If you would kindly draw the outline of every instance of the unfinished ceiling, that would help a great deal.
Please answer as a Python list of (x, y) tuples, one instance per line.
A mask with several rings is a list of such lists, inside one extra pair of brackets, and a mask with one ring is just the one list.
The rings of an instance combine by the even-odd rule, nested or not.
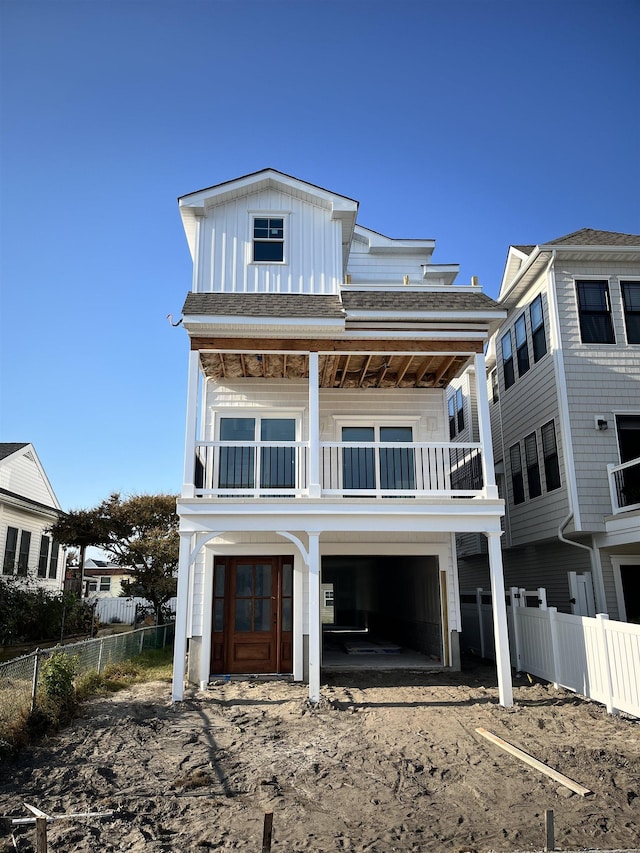
[[(432, 355), (426, 354), (406, 355), (332, 354), (320, 354), (319, 359), (320, 388), (389, 388), (394, 387), (443, 388), (457, 375), (469, 358), (465, 355)], [(246, 379), (280, 379), (299, 380), (308, 377), (308, 356), (303, 354), (264, 353), (260, 355), (239, 353), (201, 352), (201, 362), (206, 376), (216, 381)]]

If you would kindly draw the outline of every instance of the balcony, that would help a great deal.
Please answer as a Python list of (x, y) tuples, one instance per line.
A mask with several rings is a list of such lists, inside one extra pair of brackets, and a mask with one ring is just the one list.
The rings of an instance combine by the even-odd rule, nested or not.
[(640, 510), (640, 457), (618, 465), (611, 464), (607, 465), (612, 503), (613, 515), (624, 512)]
[[(481, 448), (480, 443), (459, 443), (359, 442), (321, 442), (319, 446), (319, 462), (320, 496), (330, 498), (463, 498), (484, 496)], [(194, 496), (209, 498), (304, 498), (310, 496), (310, 443), (306, 441), (211, 441), (196, 443), (193, 477)]]

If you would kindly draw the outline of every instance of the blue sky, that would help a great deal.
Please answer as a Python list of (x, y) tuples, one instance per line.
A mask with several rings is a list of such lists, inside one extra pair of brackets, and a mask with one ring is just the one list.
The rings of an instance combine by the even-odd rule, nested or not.
[(639, 0), (526, 2), (493, 0), (272, 0), (266, 3), (249, 0), (0, 0), (0, 230), (0, 441), (32, 441), (64, 509), (92, 507), (115, 490), (125, 494), (179, 491), (182, 476), (187, 358), (187, 334), (166, 322), (168, 312), (178, 317), (191, 279), (191, 263), (177, 208), (176, 197), (269, 166), (360, 200), (359, 224), (391, 236), (436, 238), (435, 263), (461, 263), (460, 283), (477, 274), (487, 294), (496, 296), (509, 243), (539, 243), (584, 227), (640, 233), (640, 63), (637, 44), (640, 22)]

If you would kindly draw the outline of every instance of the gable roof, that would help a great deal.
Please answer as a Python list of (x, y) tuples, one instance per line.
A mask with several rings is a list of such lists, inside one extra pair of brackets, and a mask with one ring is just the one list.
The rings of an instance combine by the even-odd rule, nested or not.
[(21, 449), (27, 446), (27, 443), (0, 443), (0, 460), (4, 459)]

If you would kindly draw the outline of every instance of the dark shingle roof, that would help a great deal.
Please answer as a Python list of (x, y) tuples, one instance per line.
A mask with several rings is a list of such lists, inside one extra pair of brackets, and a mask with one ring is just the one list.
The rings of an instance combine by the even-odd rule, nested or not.
[(341, 318), (345, 317), (339, 296), (320, 295), (265, 293), (197, 293), (189, 292), (182, 310), (184, 315), (236, 316), (262, 317)]
[(535, 249), (535, 245), (513, 245), (513, 248), (525, 254), (529, 255)]
[(454, 286), (446, 291), (426, 293), (415, 293), (398, 291), (392, 292), (358, 291), (344, 292), (342, 296), (347, 315), (351, 311), (425, 312), (444, 311), (480, 311), (501, 308), (496, 302), (481, 291), (473, 292), (467, 290), (458, 292)]
[(23, 442), (21, 443), (0, 443), (0, 460), (5, 458), (9, 456), (26, 446), (29, 443)]
[(636, 246), (640, 246), (640, 235), (636, 235), (616, 232), (585, 228), (547, 242), (543, 245), (571, 245)]

